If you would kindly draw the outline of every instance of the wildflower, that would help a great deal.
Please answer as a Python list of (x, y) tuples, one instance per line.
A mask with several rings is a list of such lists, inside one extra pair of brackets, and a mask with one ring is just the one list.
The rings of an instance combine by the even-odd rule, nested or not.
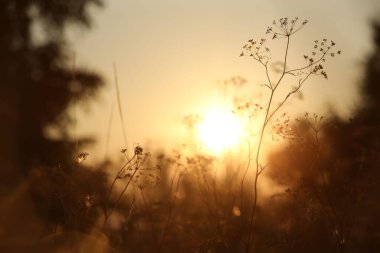
[(138, 146), (135, 147), (135, 155), (141, 155), (143, 151), (143, 148), (138, 145)]
[(86, 152), (82, 152), (78, 154), (76, 158), (77, 159), (77, 163), (82, 163), (85, 159), (86, 161), (86, 159), (89, 154)]

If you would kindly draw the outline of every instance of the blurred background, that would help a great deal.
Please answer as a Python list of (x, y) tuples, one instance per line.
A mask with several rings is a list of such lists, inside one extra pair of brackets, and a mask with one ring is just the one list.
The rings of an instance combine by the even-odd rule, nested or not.
[[(303, 108), (302, 114), (306, 111), (325, 113), (333, 108), (340, 116), (348, 118), (359, 102), (360, 97), (358, 89), (363, 73), (364, 62), (373, 50), (371, 23), (378, 15), (379, 5), (377, 1), (318, 1), (313, 3), (293, 0), (288, 2), (270, 1), (241, 1), (237, 2), (223, 1), (163, 1), (158, 2), (140, 1), (113, 1), (105, 2), (105, 8), (94, 12), (94, 19), (92, 31), (84, 33), (75, 29), (70, 30), (68, 36), (72, 49), (76, 53), (79, 66), (84, 65), (102, 74), (108, 85), (103, 90), (97, 102), (93, 104), (91, 111), (84, 111), (80, 114), (78, 123), (79, 132), (99, 136), (95, 152), (104, 152), (107, 129), (112, 108), (116, 98), (114, 85), (113, 62), (117, 67), (119, 83), (128, 142), (131, 147), (135, 143), (163, 143), (173, 145), (181, 144), (184, 135), (181, 126), (183, 116), (192, 113), (200, 113), (219, 105), (220, 100), (227, 100), (233, 96), (231, 89), (226, 92), (220, 83), (234, 76), (241, 76), (249, 81), (253, 95), (265, 78), (264, 74), (251, 60), (238, 58), (243, 45), (248, 39), (264, 37), (267, 26), (271, 26), (273, 20), (282, 17), (297, 17), (311, 21), (305, 30), (295, 36), (290, 49), (293, 66), (303, 64), (303, 55), (309, 52), (315, 40), (325, 38), (333, 40), (344, 53), (337, 63), (328, 65), (331, 74), (329, 80), (321, 82), (319, 78), (313, 78), (304, 90), (304, 100), (293, 100), (287, 108)], [(119, 120), (116, 113), (113, 119), (109, 150), (115, 154), (123, 144)], [(280, 45), (274, 56), (280, 57), (283, 45)]]
[[(0, 116), (0, 252), (312, 252), (377, 252), (380, 240), (379, 222), (380, 204), (378, 199), (380, 132), (379, 103), (380, 53), (379, 2), (375, 0), (292, 1), (204, 1), (38, 0), (4, 0), (0, 5), (0, 67), (1, 71)], [(265, 107), (268, 95), (263, 88), (266, 78), (265, 71), (249, 57), (239, 57), (247, 40), (262, 38), (273, 21), (282, 17), (308, 19), (308, 24), (293, 36), (289, 49), (289, 65), (302, 66), (305, 54), (310, 53), (316, 40), (332, 39), (342, 53), (324, 64), (329, 78), (312, 77), (294, 99), (287, 102), (279, 114), (291, 118), (290, 123), (282, 118), (278, 119), (292, 128), (295, 138), (277, 140), (271, 131), (264, 141), (264, 160), (271, 162), (261, 181), (259, 204), (254, 224), (249, 225), (250, 204), (252, 200), (252, 170), (244, 186), (241, 180), (256, 146), (246, 146), (257, 137), (262, 119), (260, 115), (249, 119), (249, 124), (237, 123), (250, 129), (221, 149), (210, 147), (226, 145), (207, 138), (226, 121), (216, 121), (204, 127), (213, 111), (236, 114), (237, 105), (243, 101)], [(283, 62), (284, 41), (267, 38), (274, 59), (270, 69), (274, 76)], [(237, 129), (233, 126), (213, 139), (224, 139)], [(247, 238), (251, 238), (253, 247), (247, 249)], [(226, 120), (235, 121), (230, 114)]]

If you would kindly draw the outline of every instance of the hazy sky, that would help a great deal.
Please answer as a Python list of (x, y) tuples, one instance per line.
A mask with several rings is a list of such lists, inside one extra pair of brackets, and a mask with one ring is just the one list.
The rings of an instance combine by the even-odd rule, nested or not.
[[(254, 90), (259, 88), (258, 83), (263, 73), (259, 65), (246, 58), (238, 57), (244, 44), (251, 38), (261, 38), (272, 21), (281, 17), (298, 17), (310, 21), (304, 29), (294, 36), (289, 53), (296, 59), (309, 52), (314, 40), (325, 38), (334, 40), (344, 54), (327, 65), (329, 80), (314, 78), (305, 86), (304, 100), (287, 104), (290, 108), (301, 105), (302, 113), (306, 110), (326, 113), (325, 106), (327, 102), (333, 105), (343, 115), (347, 115), (358, 101), (357, 90), (363, 63), (371, 51), (371, 37), (370, 20), (380, 14), (380, 1), (372, 0), (326, 0), (320, 1), (298, 0), (191, 0), (107, 0), (104, 9), (93, 9), (93, 28), (86, 32), (75, 30), (69, 31), (78, 64), (97, 71), (105, 77), (107, 85), (97, 102), (92, 104), (90, 112), (82, 112), (78, 120), (80, 133), (94, 135), (98, 140), (97, 146), (90, 152), (95, 153), (94, 157), (103, 157), (105, 148), (105, 138), (112, 105), (115, 100), (115, 93), (112, 68), (113, 61), (117, 64), (119, 82), (129, 144), (136, 143), (145, 144), (147, 140), (156, 147), (172, 144), (179, 141), (181, 121), (182, 117), (190, 113), (199, 113), (216, 103), (221, 96), (218, 81), (227, 79), (233, 76), (241, 76), (247, 79)], [(114, 110), (109, 153), (116, 153), (124, 146), (118, 113)], [(276, 41), (280, 49), (282, 41)]]

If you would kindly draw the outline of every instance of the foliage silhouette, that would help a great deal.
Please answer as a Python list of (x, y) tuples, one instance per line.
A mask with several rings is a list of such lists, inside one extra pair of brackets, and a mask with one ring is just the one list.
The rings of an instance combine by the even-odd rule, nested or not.
[[(2, 72), (0, 99), (0, 116), (2, 120), (0, 131), (2, 141), (0, 145), (1, 158), (0, 163), (2, 167), (1, 178), (8, 182), (13, 180), (17, 174), (26, 175), (31, 168), (39, 165), (50, 166), (61, 164), (67, 166), (72, 162), (74, 155), (74, 147), (77, 140), (70, 139), (68, 133), (68, 127), (73, 125), (74, 120), (67, 109), (77, 103), (91, 99), (103, 82), (101, 77), (93, 72), (73, 67), (74, 57), (69, 51), (64, 36), (67, 25), (77, 25), (89, 27), (90, 21), (88, 10), (90, 5), (101, 5), (100, 1), (96, 0), (68, 1), (55, 1), (33, 0), (24, 1), (6, 0), (1, 2), (0, 15), (0, 68)], [(50, 136), (47, 128), (54, 128), (55, 136)]]
[[(81, 105), (93, 98), (103, 83), (102, 78), (96, 73), (75, 66), (75, 56), (70, 52), (65, 36), (66, 27), (73, 26), (89, 28), (91, 23), (89, 7), (93, 5), (101, 7), (101, 0), (75, 0), (61, 1), (39, 0), (3, 0), (0, 5), (0, 65), (1, 73), (0, 96), (0, 154), (0, 206), (5, 217), (0, 220), (1, 233), (0, 244), (0, 252), (29, 252), (31, 245), (39, 237), (61, 229), (75, 231), (88, 231), (98, 217), (96, 209), (89, 209), (93, 205), (100, 205), (105, 194), (106, 175), (100, 171), (90, 171), (79, 164), (88, 154), (79, 150), (83, 143), (90, 141), (88, 138), (70, 137), (69, 129), (76, 126), (76, 118), (69, 113), (69, 109)], [(22, 217), (30, 217), (29, 221)], [(72, 163), (76, 164), (73, 171)]]
[[(379, 169), (380, 137), (379, 133), (380, 125), (379, 111), (380, 107), (380, 71), (378, 67), (380, 56), (380, 27), (377, 23), (373, 25), (375, 51), (368, 60), (365, 67), (365, 77), (361, 86), (363, 101), (361, 106), (349, 120), (344, 120), (332, 113), (328, 122), (322, 123), (324, 127), (319, 129), (315, 128), (308, 115), (294, 126), (300, 138), (285, 149), (272, 156), (275, 163), (270, 173), (277, 182), (288, 188), (284, 203), (279, 204), (281, 213), (287, 212), (280, 224), (288, 223), (287, 231), (282, 234), (283, 252), (315, 252), (309, 250), (314, 248), (316, 252), (326, 251), (345, 252), (372, 252), (379, 248), (379, 232), (378, 214), (380, 210), (380, 202), (378, 198), (380, 176)], [(276, 247), (280, 246), (280, 239)]]

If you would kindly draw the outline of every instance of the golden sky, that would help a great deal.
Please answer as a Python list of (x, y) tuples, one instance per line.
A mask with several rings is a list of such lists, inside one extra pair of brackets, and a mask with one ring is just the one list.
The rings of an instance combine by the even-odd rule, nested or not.
[[(334, 40), (343, 54), (326, 65), (330, 79), (312, 78), (304, 89), (304, 100), (287, 103), (287, 109), (302, 108), (301, 114), (306, 111), (327, 113), (326, 103), (333, 105), (342, 116), (347, 116), (358, 101), (357, 90), (363, 63), (371, 51), (371, 37), (370, 20), (380, 12), (380, 1), (372, 0), (326, 0), (320, 1), (298, 0), (194, 0), (190, 1), (180, 0), (107, 0), (103, 9), (93, 11), (94, 22), (92, 30), (85, 32), (74, 30), (68, 30), (78, 64), (99, 72), (105, 77), (107, 85), (96, 102), (91, 105), (91, 110), (81, 112), (78, 118), (78, 131), (82, 134), (88, 134), (98, 138), (98, 143), (91, 151), (94, 157), (104, 157), (105, 138), (112, 105), (116, 101), (112, 65), (116, 63), (129, 146), (139, 142), (142, 146), (148, 142), (157, 147), (174, 145), (181, 142), (181, 118), (190, 113), (201, 113), (219, 102), (224, 97), (217, 83), (233, 76), (240, 76), (247, 79), (254, 93), (259, 88), (258, 84), (263, 73), (261, 67), (247, 58), (238, 57), (244, 44), (251, 38), (260, 38), (265, 36), (266, 28), (276, 19), (283, 17), (297, 17), (310, 20), (305, 28), (294, 36), (290, 49), (290, 54), (295, 60), (310, 50), (314, 40), (324, 38)], [(117, 153), (124, 146), (119, 118), (115, 107), (113, 118), (109, 153)], [(281, 41), (276, 41), (279, 46), (281, 50)]]

